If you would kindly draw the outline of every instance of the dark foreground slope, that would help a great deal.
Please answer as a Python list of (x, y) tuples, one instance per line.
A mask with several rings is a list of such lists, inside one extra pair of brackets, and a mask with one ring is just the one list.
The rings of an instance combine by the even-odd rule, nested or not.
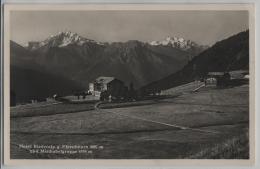
[(73, 93), (76, 90), (80, 90), (83, 88), (82, 87), (74, 82), (65, 78), (58, 76), (53, 75), (45, 72), (41, 72), (36, 70), (30, 69), (21, 68), (16, 66), (11, 66), (11, 75), (10, 79), (11, 85), (11, 90), (15, 93), (16, 97), (16, 102), (21, 103), (27, 102), (33, 99), (42, 100), (54, 95), (55, 94), (64, 95)]
[(28, 102), (33, 99), (41, 100), (51, 96), (55, 94), (63, 95), (70, 94), (74, 91), (81, 90), (83, 89), (80, 84), (67, 78), (62, 76), (56, 75), (45, 70), (44, 67), (37, 63), (33, 58), (36, 57), (33, 53), (16, 43), (12, 41), (10, 43), (11, 53), (10, 57), (11, 61), (10, 72), (10, 85), (11, 91), (15, 94), (17, 103), (21, 103)]
[(241, 70), (239, 69), (245, 70), (249, 70), (249, 31), (245, 31), (230, 37), (217, 43), (197, 56), (196, 56), (181, 70), (177, 72), (158, 81), (156, 81), (147, 85), (142, 88), (147, 91), (158, 91), (163, 89), (167, 89), (182, 84), (193, 81), (194, 79), (204, 77), (208, 72), (215, 71), (222, 71)]

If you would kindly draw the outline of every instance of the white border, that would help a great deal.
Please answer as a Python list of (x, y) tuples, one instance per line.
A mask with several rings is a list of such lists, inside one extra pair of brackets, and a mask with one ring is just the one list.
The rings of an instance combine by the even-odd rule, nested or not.
[[(79, 163), (92, 166), (130, 166), (161, 166), (184, 165), (190, 165), (188, 166), (197, 165), (218, 165), (222, 166), (227, 165), (246, 165), (254, 163), (254, 159), (249, 160), (12, 160), (6, 158), (7, 156), (5, 156), (5, 161), (8, 164), (19, 164), (17, 165), (28, 164), (39, 165), (42, 163), (46, 164), (46, 161), (50, 164), (56, 165), (57, 164), (62, 163), (62, 165), (78, 165)], [(36, 9), (34, 5), (23, 5), (19, 6), (19, 10), (27, 10), (29, 6), (35, 8), (32, 10), (39, 10), (43, 9), (54, 10), (75, 10), (76, 7), (78, 11), (79, 10), (100, 10), (100, 8), (107, 10), (169, 10), (216, 10), (216, 5), (202, 4), (197, 4), (187, 7), (188, 6), (183, 4), (173, 5), (165, 5), (161, 4), (159, 5), (160, 9), (158, 9), (158, 5), (152, 4), (147, 5), (141, 4), (135, 4), (121, 5), (123, 4), (111, 5), (105, 4), (99, 5), (95, 4), (85, 6), (85, 5), (77, 6), (79, 5), (63, 5), (64, 9), (58, 9), (61, 5), (42, 5), (37, 7)], [(5, 30), (4, 34), (5, 36), (5, 49), (9, 49), (9, 16), (7, 11), (17, 9), (15, 5), (8, 5), (5, 9), (5, 18), (4, 22)], [(5, 105), (9, 105), (9, 79), (5, 79), (9, 76), (9, 66), (5, 66), (4, 72), (5, 76), (4, 86), (5, 88), (4, 93), (5, 97)], [(239, 4), (225, 4), (225, 6), (221, 5), (217, 5), (222, 10), (227, 10), (234, 9), (239, 10), (252, 9), (252, 5), (246, 5), (246, 6)], [(252, 29), (254, 22), (250, 22), (250, 43), (254, 42), (255, 35)], [(4, 139), (5, 143), (9, 143), (9, 128), (5, 127), (5, 135)], [(5, 113), (5, 126), (7, 121), (9, 121), (9, 114)], [(9, 65), (9, 59), (4, 58), (4, 65)], [(254, 89), (254, 80), (249, 82), (251, 83), (250, 89)], [(5, 50), (5, 56), (9, 56), (10, 54), (9, 50)], [(5, 106), (5, 112), (9, 112), (9, 106)], [(254, 145), (254, 140), (250, 139), (250, 146)], [(250, 68), (251, 74), (254, 73), (254, 66)], [(250, 58), (250, 63), (254, 65), (254, 59)], [(250, 149), (250, 154), (251, 156), (255, 149)], [(254, 114), (251, 113), (250, 122), (253, 117), (254, 120)], [(250, 123), (250, 128), (254, 127), (254, 123)], [(255, 51), (250, 49), (250, 56)], [(255, 97), (250, 97), (250, 104), (254, 98)], [(250, 106), (251, 110), (249, 111), (254, 111), (254, 107)], [(8, 144), (5, 144), (5, 148), (10, 148)], [(9, 156), (11, 154), (6, 154)], [(99, 164), (102, 162), (102, 165)]]

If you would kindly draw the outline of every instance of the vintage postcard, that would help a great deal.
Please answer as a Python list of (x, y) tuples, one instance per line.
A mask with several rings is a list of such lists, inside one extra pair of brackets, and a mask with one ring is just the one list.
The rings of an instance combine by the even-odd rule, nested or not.
[(254, 32), (254, 4), (220, 4), (144, 5), (126, 4), (124, 5), (5, 5), (4, 22), (4, 123), (4, 159), (6, 164), (38, 164), (41, 160), (48, 164), (122, 165), (173, 165), (206, 164), (223, 165), (227, 164), (246, 165), (253, 164), (255, 143), (254, 80), (255, 37)]

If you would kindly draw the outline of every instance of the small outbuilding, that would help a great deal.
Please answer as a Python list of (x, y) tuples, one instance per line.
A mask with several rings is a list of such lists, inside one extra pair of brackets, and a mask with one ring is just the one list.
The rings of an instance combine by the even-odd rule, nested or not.
[(249, 71), (247, 70), (236, 70), (234, 71), (230, 71), (229, 73), (231, 77), (231, 79), (247, 79), (249, 76)]
[(227, 72), (209, 72), (207, 75), (206, 79), (205, 80), (205, 85), (208, 86), (216, 86), (221, 87), (228, 86), (231, 78), (230, 74)]

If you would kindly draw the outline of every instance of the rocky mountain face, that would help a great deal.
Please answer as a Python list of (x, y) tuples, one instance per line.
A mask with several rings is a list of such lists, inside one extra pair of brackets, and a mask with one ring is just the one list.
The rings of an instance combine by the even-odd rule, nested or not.
[[(170, 38), (168, 44), (164, 43), (160, 44), (148, 43), (132, 40), (125, 42), (103, 43), (82, 37), (75, 33), (69, 32), (61, 32), (56, 35), (52, 36), (41, 42), (29, 42), (27, 46), (23, 47), (12, 41), (11, 44), (11, 64), (13, 67), (11, 74), (12, 74), (13, 82), (17, 85), (23, 82), (14, 79), (18, 76), (27, 76), (23, 73), (18, 74), (17, 69), (21, 72), (30, 70), (35, 72), (35, 77), (40, 72), (42, 76), (46, 75), (45, 82), (48, 76), (61, 77), (63, 82), (69, 84), (68, 87), (71, 87), (70, 91), (83, 89), (88, 90), (88, 83), (100, 76), (113, 76), (125, 82), (127, 86), (132, 82), (133, 82), (135, 89), (160, 79), (182, 69), (192, 58), (204, 50), (205, 48), (193, 42), (180, 39), (174, 42), (174, 38)], [(46, 82), (36, 83), (39, 85), (48, 86)], [(62, 83), (53, 83), (60, 87)], [(68, 88), (66, 91), (60, 93), (68, 93)], [(17, 89), (14, 84), (14, 90), (18, 90)], [(45, 91), (48, 94), (54, 93)], [(28, 79), (28, 84), (31, 80), (33, 79)], [(30, 92), (29, 89), (24, 91)], [(18, 78), (21, 80), (24, 78)]]
[(204, 77), (206, 76), (208, 72), (213, 72), (218, 71), (225, 72), (223, 71), (242, 70), (249, 70), (249, 30), (242, 32), (223, 40), (218, 42), (214, 45), (193, 58), (191, 61), (180, 70), (176, 72), (157, 81), (151, 83), (142, 87), (143, 90), (150, 91), (157, 91), (171, 88), (185, 83), (190, 82), (197, 78)]

